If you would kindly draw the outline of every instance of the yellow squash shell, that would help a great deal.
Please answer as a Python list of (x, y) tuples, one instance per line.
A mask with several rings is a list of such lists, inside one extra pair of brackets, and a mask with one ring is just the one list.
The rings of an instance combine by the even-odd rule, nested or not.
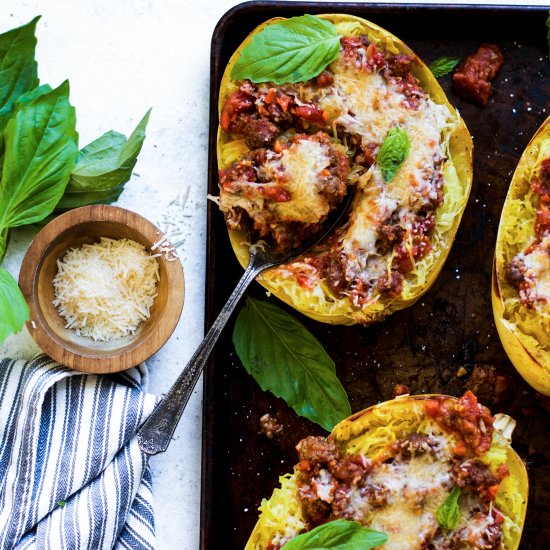
[[(426, 395), (418, 396), (404, 396), (376, 405), (354, 414), (341, 422), (333, 429), (332, 434), (336, 444), (347, 454), (361, 453), (368, 458), (374, 459), (383, 453), (388, 445), (413, 433), (430, 433), (430, 421), (426, 419), (424, 405), (425, 401), (430, 398), (443, 396)], [(503, 550), (516, 550), (519, 546), (527, 507), (528, 491), (528, 479), (526, 469), (521, 459), (510, 445), (511, 434), (516, 422), (506, 415), (496, 415), (495, 419), (492, 446), (481, 459), (489, 465), (497, 465), (505, 462), (511, 474), (501, 482), (495, 501), (499, 509), (505, 516), (503, 527)], [(274, 490), (270, 499), (263, 500), (259, 509), (261, 513), (244, 550), (265, 550), (275, 536), (300, 526), (300, 521), (305, 526), (297, 493), (297, 471), (280, 477), (281, 487)], [(455, 397), (444, 396), (448, 400), (457, 401)]]
[(534, 235), (534, 225), (539, 196), (531, 191), (530, 182), (542, 154), (546, 156), (550, 155), (550, 117), (542, 124), (533, 137), (521, 157), (513, 176), (502, 211), (496, 243), (492, 290), (492, 300), (495, 323), (503, 346), (509, 358), (519, 373), (535, 390), (550, 396), (550, 338), (548, 330), (548, 322), (534, 309), (527, 309), (520, 303), (517, 289), (507, 279), (507, 267), (516, 254), (520, 252)]
[[(442, 268), (451, 247), (470, 193), (472, 177), (472, 140), (463, 120), (451, 105), (436, 79), (424, 63), (416, 57), (410, 48), (399, 39), (377, 25), (358, 17), (340, 14), (326, 14), (318, 16), (334, 23), (341, 34), (352, 35), (366, 34), (370, 41), (395, 54), (400, 53), (413, 55), (415, 59), (412, 71), (434, 102), (448, 107), (453, 123), (445, 135), (447, 159), (443, 166), (445, 203), (437, 209), (435, 236), (432, 251), (418, 263), (416, 270), (405, 276), (403, 294), (398, 298), (381, 297), (374, 302), (361, 308), (353, 306), (349, 299), (336, 297), (322, 281), (313, 292), (302, 288), (290, 275), (286, 275), (275, 268), (267, 271), (257, 279), (269, 292), (304, 314), (319, 321), (332, 324), (351, 325), (358, 323), (367, 324), (381, 320), (396, 311), (412, 305), (435, 281)], [(246, 153), (247, 149), (242, 140), (226, 133), (220, 128), (218, 132), (217, 154), (219, 168), (223, 169)], [(250, 43), (252, 36), (268, 25), (281, 20), (276, 17), (260, 25), (247, 37), (232, 56), (222, 78), (219, 97), (219, 111), (220, 115), (226, 99), (238, 88), (238, 84), (230, 78), (231, 71), (244, 47)], [(246, 232), (241, 230), (229, 230), (230, 241), (239, 262), (244, 268), (249, 263), (249, 251)]]

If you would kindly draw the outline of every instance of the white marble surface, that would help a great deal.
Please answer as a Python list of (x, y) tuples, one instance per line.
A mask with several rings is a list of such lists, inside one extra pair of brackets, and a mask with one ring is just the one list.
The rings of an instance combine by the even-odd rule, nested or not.
[[(132, 178), (118, 204), (138, 212), (155, 222), (160, 222), (169, 202), (189, 189), (189, 197), (180, 221), (184, 242), (179, 251), (185, 270), (186, 296), (183, 316), (175, 333), (165, 347), (149, 361), (151, 372), (151, 391), (158, 394), (166, 391), (202, 338), (204, 315), (206, 193), (210, 40), (214, 27), (222, 15), (237, 2), (229, 0), (50, 0), (6, 0), (1, 7), (0, 32), (22, 24), (39, 14), (37, 55), (40, 80), (56, 86), (68, 77), (71, 84), (71, 97), (76, 110), (81, 147), (111, 128), (128, 134), (149, 107), (153, 109), (145, 143)], [(154, 483), (158, 546), (159, 550), (196, 550), (199, 546), (200, 465), (202, 416), (201, 405), (202, 387), (200, 382), (176, 432), (174, 441), (166, 453), (152, 459)], [(34, 234), (31, 229), (14, 231), (4, 266), (16, 277), (24, 253)], [(29, 357), (38, 351), (27, 332), (23, 331), (0, 346), (0, 356)], [(484, 3), (515, 4), (514, 0)], [(547, 5), (539, 0), (532, 0), (530, 4)], [(475, 3), (463, 1), (447, 3)]]

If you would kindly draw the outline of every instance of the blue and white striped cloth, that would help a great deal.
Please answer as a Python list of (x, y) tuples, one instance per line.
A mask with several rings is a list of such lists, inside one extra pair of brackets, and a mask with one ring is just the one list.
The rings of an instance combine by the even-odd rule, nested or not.
[(0, 550), (16, 549), (20, 550), (49, 549), (54, 550), (155, 549), (155, 542), (150, 469), (147, 458), (139, 449), (135, 432), (153, 410), (156, 398), (146, 392), (148, 374), (144, 365), (116, 375), (87, 375), (62, 367), (46, 356), (40, 356), (29, 362), (0, 359)]

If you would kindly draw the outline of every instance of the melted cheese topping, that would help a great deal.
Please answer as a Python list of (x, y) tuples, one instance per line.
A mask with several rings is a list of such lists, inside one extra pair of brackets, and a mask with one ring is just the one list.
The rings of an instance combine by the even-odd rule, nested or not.
[(440, 456), (435, 457), (428, 452), (411, 458), (408, 462), (397, 461), (391, 464), (383, 464), (374, 471), (369, 481), (389, 489), (388, 505), (380, 508), (374, 508), (363, 522), (371, 528), (385, 532), (390, 536), (384, 548), (390, 550), (414, 549), (421, 548), (422, 542), (432, 537), (438, 529), (436, 516), (437, 510), (446, 499), (452, 487), (451, 477), (449, 471), (449, 463)]
[(305, 223), (316, 223), (328, 214), (329, 206), (326, 198), (319, 194), (321, 172), (330, 165), (330, 159), (327, 148), (322, 146), (318, 141), (302, 139), (298, 143), (283, 151), (280, 162), (286, 181), (285, 187), (289, 190), (292, 198), (289, 202), (275, 204), (273, 208), (282, 221), (298, 220)]
[(337, 86), (320, 101), (321, 106), (334, 114), (336, 124), (343, 126), (348, 132), (361, 136), (363, 147), (373, 143), (379, 148), (390, 128), (397, 125), (407, 132), (411, 146), (409, 154), (391, 182), (384, 183), (379, 167), (375, 164), (359, 184), (362, 195), (356, 201), (351, 222), (344, 237), (343, 248), (349, 259), (347, 274), (348, 280), (360, 279), (367, 282), (375, 280), (384, 272), (391, 258), (388, 254), (383, 262), (376, 259), (376, 241), (377, 229), (395, 211), (402, 226), (410, 230), (412, 213), (419, 210), (429, 200), (436, 201), (436, 191), (433, 181), (436, 175), (434, 159), (444, 157), (441, 134), (450, 116), (447, 106), (435, 104), (429, 97), (422, 101), (416, 110), (410, 107), (404, 94), (392, 89), (382, 74), (350, 70), (344, 62), (334, 62), (333, 67)]
[[(306, 139), (301, 139), (279, 154), (270, 151), (264, 164), (256, 168), (257, 174), (263, 183), (252, 183), (248, 181), (234, 181), (231, 190), (222, 189), (219, 200), (220, 209), (226, 212), (237, 207), (243, 208), (253, 219), (267, 219), (269, 223), (278, 222), (299, 222), (309, 224), (319, 223), (328, 213), (331, 208), (326, 197), (321, 194), (325, 169), (331, 165), (330, 149), (317, 141)], [(281, 187), (290, 193), (290, 201), (280, 202), (271, 200), (262, 194), (261, 189), (274, 186)]]
[(53, 282), (55, 293), (54, 305), (67, 322), (66, 327), (75, 330), (78, 335), (87, 336), (96, 341), (107, 341), (134, 334), (139, 324), (150, 316), (150, 311), (157, 293), (156, 288), (159, 277), (159, 270), (157, 260), (147, 253), (144, 246), (129, 239), (115, 240), (102, 237), (100, 242), (91, 245), (85, 244), (80, 248), (70, 249), (61, 260), (57, 261), (58, 270)]
[(538, 309), (547, 309), (550, 303), (550, 235), (546, 235), (528, 252), (521, 252), (515, 257), (522, 262), (525, 268), (523, 274), (530, 287), (528, 292), (536, 301), (534, 305)]

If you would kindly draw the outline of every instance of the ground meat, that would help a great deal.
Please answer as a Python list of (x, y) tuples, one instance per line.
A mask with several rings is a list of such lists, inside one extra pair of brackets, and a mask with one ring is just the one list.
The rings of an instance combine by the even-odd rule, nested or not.
[(330, 465), (329, 468), (332, 475), (340, 482), (350, 485), (355, 485), (359, 484), (367, 470), (364, 465), (359, 462), (354, 458), (343, 458), (343, 459), (336, 461), (334, 465)]
[(374, 485), (367, 485), (359, 488), (355, 487), (353, 489), (346, 485), (339, 485), (334, 492), (334, 499), (332, 503), (332, 513), (330, 519), (334, 519), (341, 518), (355, 521), (360, 520), (362, 515), (361, 508), (357, 506), (357, 502), (360, 498), (362, 508), (371, 506), (377, 508), (382, 507), (388, 504), (389, 491), (387, 488)]
[(488, 451), (492, 442), (493, 423), (494, 419), (487, 408), (482, 405), (478, 404), (476, 396), (470, 391), (466, 391), (464, 395), (456, 402), (447, 400), (442, 397), (429, 398), (424, 402), (427, 415), (435, 420), (444, 430), (456, 433), (462, 440), (464, 445), (455, 447), (455, 454), (463, 456), (469, 448), (475, 455), (481, 455)]
[(309, 436), (300, 441), (296, 448), (299, 456), (300, 462), (306, 461), (310, 463), (326, 463), (333, 460), (337, 460), (340, 456), (339, 451), (333, 442), (321, 436)]
[(365, 147), (361, 146), (358, 154), (356, 155), (355, 160), (356, 163), (366, 167), (370, 167), (376, 160), (376, 154), (375, 152), (379, 145), (375, 143), (368, 143)]
[(224, 170), (219, 170), (220, 187), (227, 189), (231, 189), (235, 182), (243, 181), (248, 182), (252, 182), (256, 181), (256, 174), (252, 162), (248, 159), (244, 159), (234, 163)]
[(394, 75), (404, 78), (409, 74), (411, 70), (414, 57), (410, 55), (404, 54), (396, 54), (398, 55), (391, 56), (388, 61), (390, 70), (392, 71)]
[(540, 198), (539, 205), (536, 216), (535, 225), (535, 234), (539, 237), (550, 231), (550, 197), (546, 195)]
[[(248, 81), (244, 81), (240, 88), (227, 98), (224, 104), (220, 118), (220, 125), (225, 132), (243, 135), (247, 146), (252, 149), (271, 145), (276, 137), (281, 131), (290, 127), (306, 128), (312, 125), (327, 128), (328, 114), (314, 104), (307, 104), (297, 100), (294, 94), (280, 88), (268, 87), (264, 85), (255, 85)], [(318, 78), (319, 86), (330, 86), (332, 76), (325, 70)]]
[(512, 387), (513, 380), (510, 376), (499, 374), (496, 368), (490, 365), (476, 365), (473, 370), (466, 384), (466, 388), (476, 395), (482, 402), (492, 405), (504, 401), (509, 394)]
[(482, 106), (487, 105), (491, 92), (491, 81), (497, 76), (500, 71), (504, 61), (503, 56), (498, 46), (489, 44), (482, 44), (476, 53), (468, 55), (461, 63), (453, 74), (453, 89), (457, 95), (467, 100), (477, 103)]
[(347, 289), (348, 283), (345, 277), (345, 268), (343, 264), (342, 259), (339, 255), (335, 256), (331, 254), (326, 254), (312, 259), (312, 265), (317, 265), (322, 277), (330, 288), (337, 296), (341, 296)]
[(275, 138), (279, 132), (279, 127), (268, 119), (267, 117), (247, 114), (242, 114), (234, 127), (237, 133), (243, 134), (247, 148), (252, 149), (271, 146)]
[(385, 274), (378, 279), (376, 287), (379, 292), (387, 295), (391, 297), (398, 297), (401, 295), (403, 288), (403, 282), (404, 278), (402, 273), (393, 269), (392, 269), (390, 273), (390, 278)]
[[(453, 542), (457, 545), (464, 545), (469, 548), (488, 550), (500, 550), (502, 547), (502, 525), (504, 521), (504, 516), (494, 509), (492, 517), (486, 513), (481, 511), (474, 512), (469, 519), (470, 526), (462, 529), (453, 536)], [(481, 529), (475, 529), (478, 525), (484, 527)], [(489, 518), (490, 523), (486, 522)]]
[(474, 493), (477, 496), (484, 502), (489, 502), (494, 501), (500, 482), (509, 474), (508, 469), (505, 464), (500, 466), (494, 475), (487, 465), (476, 459), (472, 459), (456, 464), (452, 467), (451, 474), (454, 483), (459, 486), (462, 490)]
[(303, 483), (299, 485), (298, 494), (302, 507), (302, 513), (306, 521), (310, 524), (314, 526), (324, 523), (329, 520), (332, 510), (331, 504), (320, 499), (316, 491), (308, 484)]
[(401, 225), (383, 224), (378, 230), (377, 250), (382, 254), (386, 254), (395, 245), (400, 243), (407, 232)]
[(424, 550), (461, 550), (466, 548), (474, 550), (502, 550), (502, 525), (505, 519), (500, 512), (493, 506), (491, 514), (488, 510), (473, 510), (467, 522), (467, 526), (457, 531), (450, 532), (439, 529), (434, 536), (425, 541), (421, 548)]
[[(233, 229), (250, 229), (252, 240), (267, 239), (281, 251), (301, 246), (308, 238), (318, 232), (328, 213), (338, 205), (347, 192), (347, 178), (350, 168), (347, 156), (334, 146), (326, 133), (318, 132), (312, 135), (295, 134), (277, 139), (271, 149), (259, 147), (247, 153), (243, 159), (234, 163), (227, 168), (219, 171), (221, 193), (219, 200), (220, 209), (224, 212), (228, 226)], [(315, 142), (319, 144), (319, 149), (325, 157), (325, 166), (311, 182), (311, 192), (316, 194), (319, 199), (319, 204), (315, 212), (317, 219), (311, 217), (312, 212), (307, 212), (307, 217), (303, 219), (304, 209), (290, 207), (286, 210), (276, 207), (281, 203), (286, 203), (294, 199), (294, 191), (296, 187), (284, 163), (284, 154), (294, 155), (305, 142)], [(270, 139), (274, 136), (269, 129), (270, 121), (246, 113), (236, 122), (251, 121), (258, 125), (251, 135), (255, 138)]]
[(411, 457), (427, 453), (434, 454), (439, 450), (440, 446), (439, 442), (434, 437), (416, 434), (412, 434), (409, 438), (396, 441), (393, 446), (394, 452), (406, 459), (410, 459)]
[(344, 61), (352, 65), (353, 68), (371, 72), (377, 70), (383, 69), (388, 65), (383, 54), (376, 45), (369, 42), (367, 37), (363, 35), (359, 37), (342, 37), (340, 40), (342, 51), (342, 57)]
[(402, 274), (408, 273), (414, 269), (414, 254), (411, 258), (411, 252), (404, 242), (399, 245), (394, 247), (394, 256), (392, 262), (392, 269)]
[(524, 272), (525, 268), (524, 264), (522, 260), (518, 258), (513, 258), (510, 262), (508, 268), (508, 279), (514, 286), (518, 287), (524, 278)]
[(231, 132), (238, 117), (242, 113), (252, 112), (254, 109), (254, 98), (249, 94), (242, 90), (238, 90), (227, 99), (223, 107), (220, 119), (220, 124), (225, 132)]
[(261, 429), (261, 433), (263, 433), (270, 439), (281, 434), (283, 431), (283, 426), (278, 422), (277, 418), (268, 414), (264, 414), (260, 419)]

